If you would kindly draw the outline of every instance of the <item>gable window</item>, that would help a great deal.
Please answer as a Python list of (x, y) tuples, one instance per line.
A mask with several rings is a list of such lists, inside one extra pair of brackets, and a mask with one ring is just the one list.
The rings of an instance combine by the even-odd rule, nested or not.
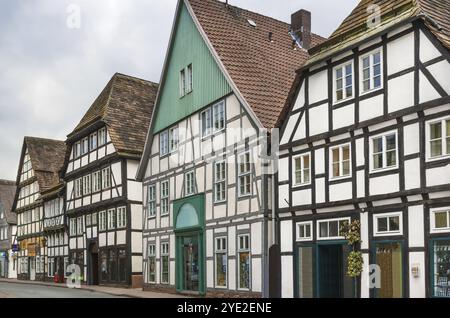
[(169, 213), (169, 181), (165, 181), (161, 183), (161, 214), (164, 215)]
[(114, 209), (109, 209), (108, 212), (108, 228), (109, 230), (117, 228), (116, 227), (116, 210)]
[(384, 214), (374, 215), (374, 224), (375, 230), (374, 236), (400, 235), (402, 235), (402, 213), (390, 213), (388, 214)]
[(202, 112), (201, 115), (202, 133), (202, 137), (206, 137), (210, 135), (212, 132), (212, 112), (211, 108), (208, 108), (208, 109)]
[(170, 152), (173, 152), (177, 150), (178, 149), (179, 139), (179, 132), (178, 127), (174, 127), (169, 130), (169, 138), (170, 148)]
[(238, 236), (238, 248), (239, 278), (239, 289), (243, 289), (247, 290), (250, 289), (250, 236), (247, 234)]
[(332, 178), (338, 178), (350, 176), (351, 172), (350, 157), (350, 144), (331, 148), (331, 162)]
[(192, 64), (188, 65), (187, 69), (186, 82), (187, 80), (186, 89), (186, 93), (188, 94), (192, 92), (193, 90), (193, 71)]
[(192, 171), (185, 174), (185, 196), (187, 196), (191, 195), (195, 193), (195, 175), (194, 171)]
[(227, 237), (221, 237), (216, 239), (215, 251), (216, 265), (216, 286), (221, 287), (227, 287), (227, 261), (228, 263), (227, 256)]
[(169, 152), (169, 135), (168, 131), (164, 131), (160, 133), (160, 155), (163, 156), (168, 154)]
[(93, 150), (97, 148), (97, 132), (96, 132), (90, 135), (90, 150)]
[(293, 175), (294, 182), (294, 186), (302, 185), (306, 185), (310, 183), (311, 179), (310, 172), (311, 169), (310, 154), (305, 154), (295, 157), (294, 158), (294, 177)]
[(106, 128), (103, 128), (98, 131), (98, 146), (100, 147), (106, 144), (107, 136), (106, 132)]
[(362, 67), (361, 71), (362, 87), (362, 92), (364, 93), (382, 87), (382, 59), (381, 52), (377, 51), (361, 58), (361, 63)]
[(155, 216), (156, 214), (156, 186), (154, 185), (149, 185), (148, 188), (148, 216), (151, 217)]
[(90, 194), (91, 192), (91, 175), (88, 175), (83, 177), (83, 194), (86, 195)]
[(153, 283), (157, 282), (156, 281), (156, 248), (154, 244), (149, 244), (148, 247), (148, 282)]
[(300, 222), (302, 223), (297, 223), (297, 241), (308, 241), (312, 240), (312, 233), (313, 223), (311, 222)]
[(341, 234), (341, 230), (344, 225), (350, 223), (350, 218), (342, 218), (340, 219), (325, 220), (319, 221), (317, 223), (317, 227), (318, 239), (321, 240), (340, 239), (344, 239), (344, 238)]
[(182, 69), (180, 72), (180, 97), (184, 97), (186, 94), (186, 73), (185, 69)]
[(226, 161), (223, 161), (215, 163), (214, 184), (214, 198), (215, 202), (222, 202), (226, 200)]
[(102, 211), (98, 213), (99, 217), (99, 230), (102, 231), (106, 231), (107, 228), (106, 211)]
[(337, 102), (353, 97), (353, 62), (340, 66), (334, 69), (335, 83), (335, 102)]
[(92, 192), (95, 193), (100, 191), (101, 190), (102, 180), (101, 171), (97, 171), (93, 173), (92, 178)]
[(250, 152), (247, 152), (240, 155), (239, 154), (238, 165), (238, 170), (239, 176), (238, 181), (239, 197), (251, 195), (251, 184), (252, 180), (251, 175), (251, 171)]
[(214, 131), (216, 132), (224, 129), (225, 127), (225, 105), (224, 100), (213, 106), (213, 117), (214, 125), (213, 123)]
[(428, 123), (428, 130), (427, 134), (428, 146), (428, 157), (431, 159), (443, 157), (450, 155), (450, 118), (446, 118), (444, 119), (440, 119), (436, 121)]
[(111, 172), (110, 167), (109, 167), (102, 169), (102, 188), (103, 190), (107, 189), (111, 187)]
[(450, 232), (450, 208), (438, 208), (440, 209), (435, 209), (431, 211), (431, 217), (430, 215), (431, 225), (431, 232), (433, 233)]
[(371, 138), (371, 146), (372, 158), (371, 162), (372, 170), (377, 170), (391, 168), (395, 168), (397, 165), (397, 132), (391, 132), (386, 134), (379, 136)]
[(162, 243), (161, 246), (161, 283), (164, 284), (168, 284), (169, 282), (169, 243)]
[(117, 209), (117, 229), (126, 228), (127, 224), (126, 209), (125, 207), (121, 207)]

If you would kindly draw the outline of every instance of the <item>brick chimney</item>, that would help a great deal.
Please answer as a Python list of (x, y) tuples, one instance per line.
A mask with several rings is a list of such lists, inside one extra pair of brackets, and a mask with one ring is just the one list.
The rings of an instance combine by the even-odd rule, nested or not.
[(307, 50), (311, 48), (311, 12), (306, 10), (302, 9), (292, 14), (291, 19), (291, 25), (292, 31), (295, 36), (301, 44), (301, 47)]

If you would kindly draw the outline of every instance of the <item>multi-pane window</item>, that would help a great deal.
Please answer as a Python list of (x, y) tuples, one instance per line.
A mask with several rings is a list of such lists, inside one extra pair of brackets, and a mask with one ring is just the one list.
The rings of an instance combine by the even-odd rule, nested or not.
[(126, 209), (125, 207), (121, 207), (117, 209), (117, 228), (125, 228), (127, 224), (126, 217)]
[(74, 194), (75, 198), (79, 198), (83, 195), (82, 182), (82, 178), (78, 179), (76, 179), (74, 183)]
[(169, 130), (169, 138), (170, 152), (173, 152), (177, 150), (178, 149), (179, 139), (179, 132), (178, 127), (174, 127)]
[(87, 138), (84, 138), (81, 142), (81, 154), (83, 155), (88, 153), (89, 151), (89, 138), (85, 137)]
[(435, 122), (429, 123), (429, 133), (428, 138), (429, 146), (429, 158), (436, 158), (450, 155), (450, 117), (445, 119), (441, 120)]
[(215, 250), (216, 272), (216, 286), (221, 287), (227, 287), (227, 264), (228, 260), (227, 259), (227, 237), (221, 237), (216, 239), (215, 244)]
[(225, 160), (220, 162), (216, 162), (214, 168), (215, 166), (214, 177), (214, 198), (215, 202), (221, 202), (225, 200), (226, 198), (226, 164)]
[(92, 226), (93, 225), (97, 225), (97, 213), (93, 213), (91, 219)]
[(396, 167), (397, 165), (397, 132), (390, 132), (390, 133), (380, 136), (371, 139), (372, 148), (371, 146), (372, 154), (372, 170), (382, 169)]
[(163, 156), (168, 154), (169, 152), (169, 133), (168, 131), (165, 131), (161, 132), (159, 137), (160, 139), (160, 155)]
[(83, 217), (78, 217), (77, 220), (77, 233), (78, 235), (82, 235), (84, 232), (84, 217), (82, 216)]
[(90, 194), (91, 192), (91, 175), (88, 175), (83, 177), (83, 194), (86, 195)]
[(202, 134), (202, 138), (203, 137), (209, 136), (212, 132), (212, 110), (213, 109), (209, 108), (207, 109), (201, 113)]
[(350, 157), (350, 145), (349, 144), (345, 145), (332, 148), (331, 149), (332, 178), (337, 178), (349, 176), (351, 172)]
[(75, 159), (80, 157), (81, 153), (81, 142), (77, 142), (74, 144), (73, 151), (74, 157)]
[(107, 136), (106, 132), (106, 128), (103, 128), (98, 131), (98, 146), (100, 147), (106, 144), (106, 140), (107, 140), (106, 136)]
[(294, 158), (293, 161), (294, 167), (293, 171), (294, 175), (293, 177), (294, 181), (294, 185), (298, 185), (309, 184), (311, 180), (310, 171), (311, 171), (311, 167), (310, 154), (305, 154)]
[(77, 220), (75, 218), (71, 218), (69, 224), (69, 232), (71, 236), (75, 236), (77, 234), (76, 225)]
[(156, 281), (156, 246), (153, 244), (149, 244), (148, 247), (148, 265), (147, 263), (148, 269), (148, 282), (153, 283), (157, 282)]
[(251, 184), (252, 180), (251, 175), (251, 167), (250, 152), (245, 152), (247, 153), (240, 154), (238, 158), (238, 175), (239, 173), (238, 182), (239, 196), (244, 196), (251, 195)]
[(108, 228), (109, 230), (117, 228), (116, 227), (116, 213), (115, 209), (109, 209), (108, 212)]
[(185, 195), (187, 196), (191, 195), (195, 193), (195, 172), (193, 171), (191, 171), (185, 174)]
[(169, 181), (165, 181), (161, 183), (161, 214), (164, 215), (169, 213)]
[(169, 243), (162, 243), (161, 246), (161, 283), (164, 284), (168, 284), (169, 282), (169, 257), (170, 259), (169, 250)]
[(148, 188), (148, 194), (147, 192), (148, 200), (148, 216), (151, 217), (155, 216), (156, 214), (156, 186), (154, 185), (149, 185)]
[(31, 159), (28, 153), (28, 148), (25, 153), (23, 162), (22, 167), (20, 182), (26, 181), (27, 180), (34, 176), (34, 173), (32, 167)]
[(362, 91), (365, 92), (379, 88), (382, 86), (382, 63), (381, 52), (377, 51), (366, 56), (361, 59), (362, 70), (361, 71), (362, 87)]
[(247, 233), (246, 235), (242, 235), (238, 236), (238, 246), (239, 278), (239, 289), (250, 289), (250, 237)]
[(107, 224), (106, 211), (101, 211), (103, 212), (99, 212), (99, 230), (101, 231), (105, 231), (107, 228)]
[(101, 190), (102, 182), (102, 176), (101, 171), (97, 171), (92, 174), (92, 192), (95, 193), (100, 191)]
[(317, 227), (318, 239), (343, 239), (343, 236), (341, 234), (341, 230), (343, 226), (350, 223), (350, 218), (341, 218), (343, 219), (338, 219), (318, 221), (317, 223)]
[(402, 235), (402, 213), (389, 213), (391, 214), (386, 214), (374, 215), (375, 236), (380, 235), (378, 236), (385, 235)]
[(224, 100), (213, 106), (213, 125), (214, 131), (219, 131), (225, 128), (225, 105)]
[(86, 227), (90, 227), (92, 224), (92, 218), (90, 214), (88, 215), (86, 215)]
[(103, 189), (107, 189), (111, 187), (111, 168), (109, 167), (102, 169), (102, 187)]
[(445, 232), (449, 232), (450, 230), (450, 208), (438, 208), (440, 209), (433, 210), (431, 213), (431, 231), (434, 233)]
[(335, 101), (337, 102), (349, 98), (353, 97), (353, 63), (349, 63), (342, 66), (335, 68), (334, 73), (335, 71)]
[(305, 241), (312, 240), (312, 228), (313, 226), (312, 222), (304, 222), (300, 223), (297, 223), (297, 241)]
[(91, 150), (93, 150), (97, 148), (97, 132), (90, 134), (89, 142), (90, 146), (89, 144)]

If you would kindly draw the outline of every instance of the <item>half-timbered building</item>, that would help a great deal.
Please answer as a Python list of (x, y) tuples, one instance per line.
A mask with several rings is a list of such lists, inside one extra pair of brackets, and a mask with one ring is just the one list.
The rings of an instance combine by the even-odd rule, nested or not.
[(69, 263), (80, 266), (81, 280), (85, 284), (117, 285), (138, 287), (142, 285), (142, 185), (134, 179), (143, 149), (158, 86), (157, 84), (120, 74), (115, 74), (66, 141), (68, 148), (68, 153), (64, 170), (64, 180), (66, 184), (66, 214), (69, 227)]
[(349, 250), (340, 230), (341, 224), (360, 219), (364, 270), (358, 285), (359, 297), (450, 297), (450, 291), (450, 76), (450, 2), (433, 0), (372, 1), (363, 0), (326, 42), (309, 50), (310, 58), (300, 69), (293, 90), (293, 99), (282, 126), (279, 163), (283, 168), (278, 172), (276, 194), (279, 219), (279, 241), (281, 245), (282, 297), (353, 297), (355, 285), (347, 275), (347, 258)]
[[(144, 230), (143, 237), (145, 289), (189, 293), (212, 296), (268, 296), (269, 250), (272, 243), (272, 178), (266, 169), (269, 162), (263, 157), (268, 147), (266, 131), (274, 127), (288, 95), (297, 67), (305, 61), (307, 54), (298, 45), (318, 44), (323, 38), (310, 34), (310, 14), (303, 10), (294, 15), (295, 29), (286, 23), (215, 0), (179, 0), (169, 47), (166, 57), (160, 88), (138, 176), (144, 183)], [(300, 30), (308, 31), (308, 36), (301, 37)]]
[(16, 184), (17, 188), (13, 205), (13, 210), (17, 215), (17, 240), (19, 245), (18, 260), (18, 278), (22, 280), (46, 280), (47, 274), (46, 266), (47, 260), (46, 238), (44, 231), (44, 202), (42, 198), (43, 193), (51, 188), (55, 183), (59, 182), (59, 172), (64, 161), (65, 149), (65, 143), (61, 141), (31, 137), (25, 137), (24, 139)]
[(17, 246), (16, 237), (17, 219), (16, 214), (12, 212), (12, 206), (16, 189), (16, 185), (14, 181), (0, 180), (0, 278), (17, 278), (17, 257), (16, 248), (13, 248), (13, 245)]

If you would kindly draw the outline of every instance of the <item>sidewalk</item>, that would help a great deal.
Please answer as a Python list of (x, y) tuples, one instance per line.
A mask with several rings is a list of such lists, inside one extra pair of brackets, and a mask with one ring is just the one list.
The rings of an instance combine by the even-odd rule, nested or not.
[[(81, 290), (91, 291), (96, 292), (122, 297), (139, 298), (188, 298), (185, 296), (177, 295), (161, 293), (143, 291), (142, 289), (134, 289), (120, 288), (101, 286), (92, 286), (82, 285)], [(49, 287), (64, 288), (68, 287), (64, 284), (58, 284), (51, 282), (29, 281), (24, 281), (13, 279), (0, 279), (0, 283), (24, 284), (29, 285), (39, 285)]]

